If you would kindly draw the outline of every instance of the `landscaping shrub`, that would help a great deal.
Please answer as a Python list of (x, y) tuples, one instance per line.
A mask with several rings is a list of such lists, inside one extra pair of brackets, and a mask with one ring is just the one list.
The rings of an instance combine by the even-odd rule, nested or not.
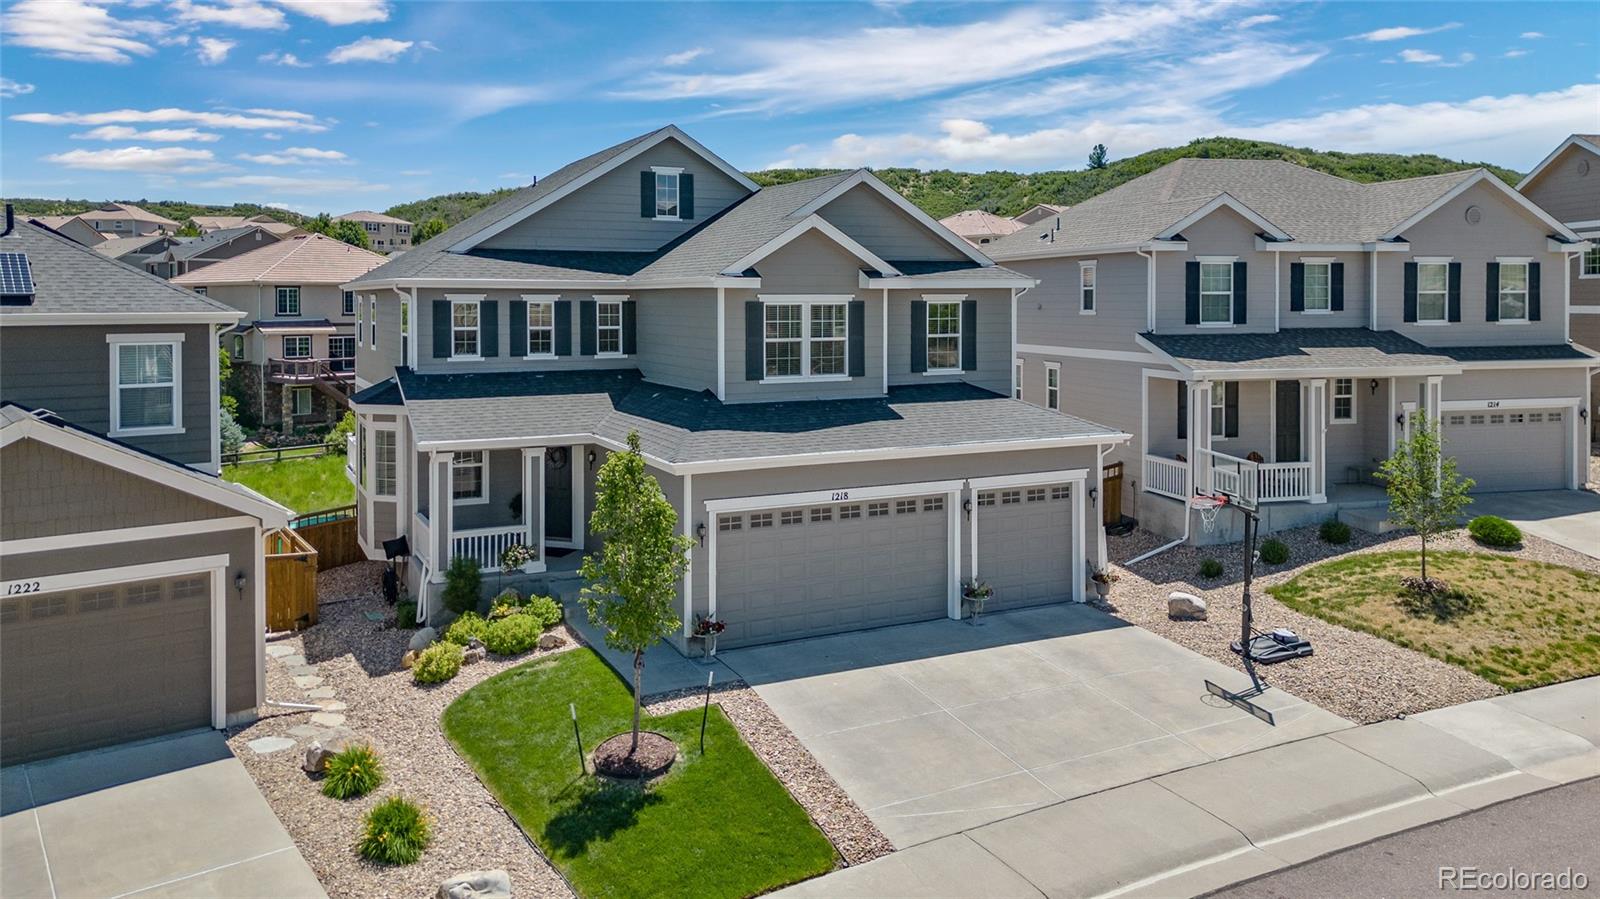
[(492, 600), (489, 615), (489, 620), (495, 620), (520, 613), (527, 602), (513, 589), (508, 588)]
[(328, 758), (321, 790), (325, 796), (342, 800), (366, 795), (378, 787), (385, 779), (382, 766), (375, 751), (368, 745), (353, 745)]
[[(246, 439), (243, 428), (239, 425), (234, 414), (225, 406), (219, 410), (219, 428), (221, 451), (225, 453), (236, 453), (240, 451)], [(231, 399), (229, 396), (223, 399)]]
[(446, 584), (443, 593), (444, 604), (449, 610), (459, 613), (477, 610), (481, 591), (481, 573), (476, 562), (465, 557), (454, 557), (445, 574)]
[(540, 636), (542, 629), (534, 616), (525, 614), (515, 614), (490, 623), (483, 638), (486, 648), (497, 655), (516, 655), (532, 649)]
[(1468, 530), (1472, 537), (1480, 543), (1493, 547), (1512, 547), (1522, 543), (1522, 533), (1514, 524), (1500, 517), (1491, 515), (1483, 515), (1472, 519), (1468, 525)]
[(412, 670), (415, 682), (422, 684), (438, 683), (450, 680), (458, 674), (462, 664), (465, 650), (461, 645), (446, 641), (442, 641), (434, 644), (422, 651), (416, 660)]
[(417, 608), (415, 601), (399, 601), (395, 607), (395, 627), (405, 629), (415, 629)]
[(1336, 519), (1326, 519), (1319, 528), (1319, 537), (1325, 543), (1338, 545), (1347, 543), (1351, 537), (1351, 528), (1346, 524)]
[(414, 802), (397, 795), (378, 803), (366, 815), (363, 833), (356, 847), (361, 855), (373, 861), (393, 865), (404, 865), (416, 862), (431, 840), (431, 826), (426, 812)]
[(1282, 564), (1288, 561), (1290, 557), (1290, 551), (1287, 545), (1278, 539), (1269, 539), (1261, 544), (1260, 553), (1261, 561), (1267, 564), (1274, 565)]
[(1219, 560), (1212, 558), (1207, 558), (1202, 560), (1199, 567), (1199, 573), (1202, 578), (1211, 579), (1221, 576), (1224, 570), (1223, 564)]
[(346, 412), (337, 424), (327, 434), (326, 441), (331, 447), (333, 452), (343, 455), (347, 453), (349, 437), (355, 432), (356, 426), (354, 412)]
[(463, 613), (445, 630), (444, 639), (449, 642), (463, 646), (467, 646), (473, 638), (483, 641), (490, 623), (473, 611), (468, 611)]
[(563, 616), (563, 610), (558, 600), (548, 596), (530, 596), (522, 610), (527, 615), (536, 621), (541, 631), (549, 629), (561, 621)]

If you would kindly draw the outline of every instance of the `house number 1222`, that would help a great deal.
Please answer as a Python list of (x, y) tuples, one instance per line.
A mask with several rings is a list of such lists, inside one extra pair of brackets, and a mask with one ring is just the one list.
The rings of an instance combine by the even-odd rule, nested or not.
[(7, 584), (5, 592), (7, 596), (35, 593), (39, 592), (40, 588), (40, 581), (21, 581)]

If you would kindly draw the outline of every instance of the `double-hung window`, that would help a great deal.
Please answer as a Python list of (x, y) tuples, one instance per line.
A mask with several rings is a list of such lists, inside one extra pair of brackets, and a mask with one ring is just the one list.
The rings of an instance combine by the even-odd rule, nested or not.
[(1500, 261), (1499, 266), (1498, 319), (1502, 322), (1522, 322), (1528, 320), (1528, 310), (1529, 266), (1526, 261)]
[(1600, 277), (1600, 245), (1584, 252), (1580, 272), (1580, 278), (1593, 278)]
[(342, 314), (345, 316), (354, 316), (356, 313), (356, 301), (355, 292), (346, 290), (342, 292)]
[(1023, 386), (1024, 366), (1022, 360), (1017, 360), (1014, 365), (1013, 386), (1013, 397), (1020, 400), (1023, 399)]
[(1303, 263), (1303, 287), (1304, 311), (1310, 313), (1331, 312), (1331, 263), (1324, 261), (1308, 262)]
[(337, 372), (354, 371), (355, 337), (347, 336), (330, 336), (328, 340), (330, 367)]
[(679, 195), (681, 168), (653, 167), (655, 186), (655, 218), (661, 220), (676, 220), (680, 218)]
[(485, 488), (487, 469), (484, 451), (458, 452), (453, 455), (452, 466), (452, 498), (455, 503), (463, 504), (480, 503), (488, 501)]
[(1228, 382), (1218, 381), (1213, 383), (1210, 395), (1210, 429), (1212, 438), (1216, 439), (1225, 438), (1229, 430), (1229, 410), (1226, 401)]
[(1355, 381), (1351, 378), (1335, 378), (1333, 382), (1332, 405), (1332, 420), (1337, 423), (1352, 423), (1356, 421), (1355, 395)]
[(930, 298), (927, 304), (927, 370), (928, 374), (960, 372), (961, 368), (961, 305), (960, 298)]
[(527, 324), (528, 328), (527, 349), (527, 357), (553, 357), (555, 328), (554, 317), (555, 305), (553, 300), (530, 300), (527, 304)]
[(375, 429), (372, 433), (374, 450), (373, 469), (374, 493), (378, 496), (394, 496), (396, 492), (397, 472), (397, 454), (396, 431), (387, 429)]
[(307, 359), (312, 357), (312, 338), (308, 335), (286, 335), (282, 339), (284, 359)]
[(110, 335), (107, 339), (111, 346), (112, 386), (111, 406), (112, 434), (172, 432), (181, 430), (180, 384), (182, 335)]
[(480, 306), (478, 300), (451, 300), (451, 359), (480, 359)]
[(779, 379), (813, 377), (845, 377), (847, 373), (848, 299), (819, 298), (807, 300), (777, 300), (765, 302), (763, 340), (764, 362), (763, 372), (766, 379)]
[(1096, 310), (1096, 293), (1097, 263), (1092, 261), (1080, 262), (1080, 314), (1094, 314)]
[(1060, 411), (1060, 372), (1059, 365), (1055, 363), (1045, 363), (1046, 408), (1053, 411)]
[(1417, 267), (1417, 322), (1422, 323), (1430, 322), (1441, 323), (1447, 322), (1448, 304), (1448, 282), (1449, 262), (1418, 262)]
[(282, 317), (298, 317), (301, 313), (301, 305), (300, 288), (296, 286), (280, 286), (275, 288), (276, 296), (276, 315)]
[(378, 328), (377, 317), (376, 296), (369, 297), (368, 317), (369, 339), (369, 346), (375, 349), (378, 345), (377, 340)]
[(1233, 308), (1233, 262), (1201, 262), (1200, 264), (1200, 324), (1231, 324)]
[(596, 300), (596, 349), (599, 356), (614, 356), (623, 354), (623, 300)]

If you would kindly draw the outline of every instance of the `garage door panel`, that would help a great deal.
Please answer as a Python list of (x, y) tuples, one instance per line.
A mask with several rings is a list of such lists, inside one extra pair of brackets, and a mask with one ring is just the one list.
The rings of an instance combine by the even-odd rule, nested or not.
[(1553, 408), (1497, 411), (1445, 412), (1442, 417), (1445, 455), (1455, 457), (1458, 473), (1475, 479), (1474, 493), (1518, 490), (1561, 489), (1568, 485), (1567, 468), (1571, 443), (1567, 410)]
[(1038, 487), (979, 491), (977, 502), (978, 577), (993, 586), (995, 593), (987, 608), (1004, 609), (1072, 599), (1072, 500), (1069, 485), (1061, 484)]

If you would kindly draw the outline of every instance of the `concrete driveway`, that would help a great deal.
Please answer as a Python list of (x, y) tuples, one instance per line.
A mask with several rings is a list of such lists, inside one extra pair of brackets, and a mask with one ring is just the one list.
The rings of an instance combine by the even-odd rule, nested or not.
[(748, 682), (899, 849), (1063, 801), (1260, 748), (1351, 727), (1351, 723), (1282, 691), (1270, 690), (1259, 701), (1278, 717), (1275, 728), (1207, 695), (1201, 682), (1208, 678), (1236, 690), (1248, 685), (1243, 674), (1086, 606), (1062, 604), (986, 616), (980, 626), (944, 620), (731, 651), (718, 656)]
[(1545, 491), (1481, 494), (1474, 496), (1465, 513), (1469, 517), (1488, 514), (1505, 518), (1527, 532), (1590, 556), (1600, 558), (1600, 494), (1584, 490), (1553, 490)]
[(142, 896), (237, 897), (326, 897), (325, 892), (238, 760), (231, 755), (220, 733), (207, 731), (0, 769), (0, 895), (15, 897)]

